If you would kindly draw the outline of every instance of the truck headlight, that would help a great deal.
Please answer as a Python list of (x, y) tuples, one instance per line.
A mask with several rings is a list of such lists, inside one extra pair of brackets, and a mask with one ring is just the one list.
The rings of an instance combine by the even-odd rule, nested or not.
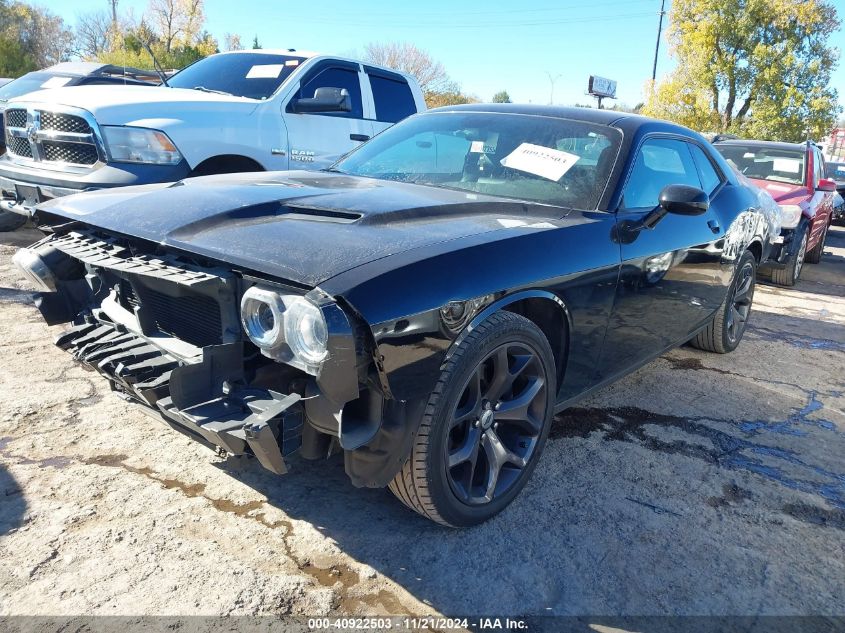
[(33, 249), (27, 248), (21, 248), (12, 256), (12, 261), (26, 276), (30, 281), (44, 291), (50, 292), (56, 290), (56, 278), (52, 271), (37, 252)]
[(109, 156), (111, 161), (120, 162), (142, 163), (166, 165), (175, 165), (182, 161), (182, 156), (176, 147), (165, 133), (157, 130), (137, 127), (102, 126), (101, 129)]
[(246, 334), (265, 356), (284, 362), (313, 375), (317, 374), (321, 365), (328, 355), (328, 329), (322, 311), (307, 299), (298, 295), (282, 295), (270, 289), (253, 286), (244, 293), (241, 303), (241, 319)]
[(802, 214), (802, 208), (797, 205), (780, 205), (782, 221), (781, 229), (794, 229), (800, 221)]

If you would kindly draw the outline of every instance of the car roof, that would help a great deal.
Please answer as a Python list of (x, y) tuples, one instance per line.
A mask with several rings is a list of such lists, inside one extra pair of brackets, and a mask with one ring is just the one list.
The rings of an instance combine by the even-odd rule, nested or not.
[(792, 143), (772, 141), (749, 140), (737, 139), (725, 140), (714, 143), (715, 146), (732, 146), (747, 147), (764, 148), (791, 151), (805, 151), (807, 146), (806, 143)]
[(550, 105), (520, 104), (476, 103), (439, 107), (428, 112), (477, 112), (523, 114), (577, 120), (624, 129), (630, 131), (645, 126), (651, 131), (675, 133), (696, 138), (702, 138), (698, 133), (688, 128), (666, 121), (620, 111), (585, 107), (571, 107)]

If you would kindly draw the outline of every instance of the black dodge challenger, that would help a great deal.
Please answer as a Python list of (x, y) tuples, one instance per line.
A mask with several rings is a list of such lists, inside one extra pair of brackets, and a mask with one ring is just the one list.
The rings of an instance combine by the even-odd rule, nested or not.
[(107, 377), (116, 392), (157, 412), (167, 423), (225, 454), (252, 454), (272, 472), (285, 473), (288, 454), (316, 460), (343, 451), (346, 471), (355, 486), (389, 487), (409, 508), (448, 526), (470, 526), (496, 515), (516, 497), (536, 465), (556, 412), (680, 344), (725, 354), (739, 345), (751, 310), (757, 264), (768, 255), (777, 216), (698, 133), (668, 123), (612, 111), (509, 105), (456, 106), (414, 116), (378, 135), (325, 171), (236, 174), (76, 195), (42, 205), (37, 217), (48, 236), (14, 256), (17, 264), (44, 289), (36, 302), (48, 323), (72, 323), (56, 344)]

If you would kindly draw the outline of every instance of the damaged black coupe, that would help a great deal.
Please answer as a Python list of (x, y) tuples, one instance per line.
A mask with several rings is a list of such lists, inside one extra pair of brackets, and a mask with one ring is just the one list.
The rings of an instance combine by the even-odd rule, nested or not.
[(41, 205), (36, 218), (48, 236), (15, 256), (16, 263), (44, 290), (36, 301), (48, 324), (71, 323), (56, 344), (107, 377), (116, 392), (158, 413), (167, 423), (225, 454), (252, 454), (269, 470), (284, 474), (289, 454), (317, 460), (341, 451), (354, 486), (389, 487), (410, 509), (447, 526), (469, 526), (493, 517), (514, 499), (536, 466), (555, 412), (684, 342), (718, 353), (733, 351), (742, 338), (752, 304), (756, 269), (778, 231), (776, 216), (700, 135), (672, 124), (611, 111), (511, 105), (473, 105), (430, 111), (397, 124), (322, 172), (257, 173), (209, 177), (76, 195)]

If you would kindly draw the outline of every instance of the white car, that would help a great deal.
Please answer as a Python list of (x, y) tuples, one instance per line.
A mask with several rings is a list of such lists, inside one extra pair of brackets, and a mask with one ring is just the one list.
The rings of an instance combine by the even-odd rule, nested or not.
[(425, 109), (423, 94), (416, 81), (408, 75), (349, 59), (295, 51), (263, 50), (225, 52), (202, 59), (171, 77), (159, 87), (85, 86), (36, 92), (8, 104), (4, 113), (7, 153), (0, 158), (0, 209), (17, 213), (25, 219), (39, 202), (81, 191), (158, 182), (172, 182), (191, 176), (264, 170), (317, 169), (325, 167), (362, 142), (405, 117)]

